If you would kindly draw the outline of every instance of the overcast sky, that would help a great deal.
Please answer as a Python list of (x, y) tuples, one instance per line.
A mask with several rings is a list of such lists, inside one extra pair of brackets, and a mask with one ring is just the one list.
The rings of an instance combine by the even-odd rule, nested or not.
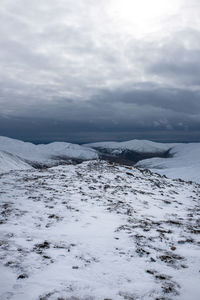
[(194, 0), (42, 0), (38, 1), (28, 0), (1, 0), (0, 17), (0, 134), (27, 140), (41, 141), (62, 140), (77, 142), (85, 142), (101, 140), (123, 140), (137, 138), (170, 141), (200, 141), (200, 0)]

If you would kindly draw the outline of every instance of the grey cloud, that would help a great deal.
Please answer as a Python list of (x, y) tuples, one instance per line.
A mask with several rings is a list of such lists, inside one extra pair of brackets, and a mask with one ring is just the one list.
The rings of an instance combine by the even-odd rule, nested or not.
[[(81, 136), (91, 136), (95, 132), (98, 137), (106, 136), (119, 138), (119, 131), (128, 137), (133, 133), (148, 138), (148, 132), (152, 131), (152, 136), (161, 135), (161, 131), (167, 133), (168, 137), (177, 133), (181, 136), (189, 136), (188, 130), (193, 132), (196, 138), (200, 123), (200, 81), (200, 31), (194, 17), (194, 12), (200, 8), (199, 2), (192, 0), (194, 8), (188, 7), (187, 1), (183, 1), (189, 11), (184, 10), (185, 21), (180, 23), (182, 11), (176, 18), (169, 19), (162, 36), (154, 38), (148, 37), (138, 38), (131, 34), (124, 34), (116, 30), (106, 11), (107, 0), (97, 2), (93, 0), (76, 1), (68, 0), (61, 0), (57, 2), (53, 0), (45, 0), (38, 2), (23, 0), (3, 0), (0, 9), (0, 67), (0, 119), (1, 123), (0, 134), (19, 131), (27, 136), (27, 127), (32, 135), (43, 127), (52, 128), (51, 132), (55, 137), (64, 136), (64, 132), (72, 133), (78, 138), (78, 132), (82, 131)], [(28, 123), (27, 117), (32, 121)], [(191, 28), (188, 27), (191, 20)], [(165, 30), (169, 28), (169, 33)]]
[(188, 84), (190, 88), (190, 86), (199, 86), (200, 82), (200, 69), (199, 65), (200, 57), (200, 47), (199, 49), (200, 41), (200, 31), (189, 30), (191, 31), (177, 32), (175, 36), (167, 42), (160, 46), (157, 51), (157, 55), (152, 60), (149, 64), (148, 72), (152, 74), (153, 73), (159, 76), (173, 80), (177, 81), (180, 84)]
[[(138, 89), (126, 92), (118, 90), (113, 92), (104, 91), (99, 95), (90, 100), (80, 101), (68, 98), (56, 98), (48, 103), (41, 101), (40, 105), (34, 103), (27, 102), (27, 106), (25, 110), (24, 106), (25, 98), (20, 105), (21, 97), (20, 95), (17, 107), (21, 107), (20, 113), (18, 113), (18, 117), (23, 116), (36, 117), (47, 119), (51, 118), (56, 121), (83, 122), (94, 124), (94, 123), (108, 128), (110, 124), (116, 128), (120, 126), (123, 128), (124, 124), (130, 126), (137, 126), (140, 128), (144, 128), (158, 122), (159, 126), (163, 128), (176, 127), (180, 127), (179, 123), (189, 124), (193, 123), (196, 124), (200, 123), (200, 111), (199, 94), (194, 93), (183, 90), (168, 90), (164, 89), (152, 90), (136, 90)], [(14, 116), (17, 115), (15, 111), (10, 115)], [(167, 120), (164, 122), (160, 122), (160, 120)]]
[(144, 122), (142, 126), (136, 122), (124, 122), (123, 124), (108, 122), (102, 124), (97, 121), (91, 122), (89, 120), (81, 121), (58, 121), (28, 118), (30, 119), (20, 117), (19, 119), (15, 118), (10, 119), (8, 118), (1, 118), (0, 121), (1, 134), (4, 135), (20, 139), (38, 142), (47, 142), (57, 140), (65, 140), (65, 141), (82, 143), (86, 142), (102, 140), (126, 140), (135, 138), (144, 139), (151, 139), (159, 141), (196, 141), (200, 139), (199, 128), (199, 123), (196, 127), (193, 123), (192, 128), (185, 127), (184, 130), (180, 126), (173, 126), (173, 131), (166, 120), (165, 124), (161, 124), (157, 127), (149, 122)]

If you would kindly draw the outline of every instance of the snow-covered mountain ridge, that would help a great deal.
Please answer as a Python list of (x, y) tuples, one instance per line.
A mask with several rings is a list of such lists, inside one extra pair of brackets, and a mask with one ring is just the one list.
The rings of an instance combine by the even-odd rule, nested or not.
[(5, 151), (14, 155), (15, 155), (31, 164), (39, 164), (49, 166), (57, 165), (60, 162), (71, 159), (77, 159), (84, 160), (97, 159), (99, 154), (93, 149), (74, 144), (62, 142), (56, 142), (48, 144), (43, 144), (37, 145), (30, 143), (6, 137), (0, 136), (0, 150)]
[(87, 144), (87, 146), (93, 147), (101, 152), (106, 152), (117, 157), (126, 157), (131, 158), (137, 162), (136, 166), (143, 168), (147, 168), (162, 175), (166, 175), (172, 178), (181, 178), (185, 180), (192, 180), (200, 183), (200, 143), (158, 143), (149, 141), (137, 140), (131, 140), (133, 141), (121, 142), (101, 142), (97, 143)]
[(149, 169), (162, 175), (164, 174), (171, 178), (181, 178), (185, 180), (191, 180), (200, 183), (200, 143), (192, 143), (190, 144), (178, 144), (170, 150), (172, 157), (166, 159), (162, 158), (154, 158), (143, 160), (137, 163), (137, 166)]
[(131, 141), (119, 142), (101, 142), (85, 144), (85, 145), (93, 148), (102, 149), (109, 149), (114, 153), (120, 153), (120, 151), (126, 150), (130, 150), (142, 153), (157, 153), (166, 151), (173, 147), (173, 146), (177, 144), (169, 143), (159, 143), (146, 140), (129, 140)]
[(62, 299), (97, 300), (108, 299), (117, 300), (134, 299), (143, 300), (162, 299), (185, 300), (198, 300), (200, 292), (199, 279), (199, 267), (200, 263), (199, 248), (199, 219), (200, 215), (199, 200), (199, 185), (170, 179), (154, 174), (147, 170), (140, 170), (134, 167), (125, 167), (97, 160), (83, 163), (79, 165), (70, 165), (60, 166), (44, 170), (23, 170), (1, 175), (0, 180), (0, 209), (1, 223), (0, 232), (1, 236), (0, 245), (0, 271), (3, 275), (0, 282), (0, 298), (6, 300), (55, 300)]
[[(56, 142), (45, 145), (36, 145), (5, 137), (0, 137), (0, 151), (5, 151), (13, 155), (13, 159), (17, 160), (21, 159), (22, 161), (34, 166), (46, 166), (50, 167), (71, 161), (71, 160), (78, 161), (90, 160), (100, 158), (105, 160), (118, 162), (122, 164), (127, 164), (134, 165), (136, 162), (138, 167), (147, 168), (153, 171), (172, 178), (181, 178), (185, 180), (200, 182), (200, 143), (179, 144), (173, 143), (164, 144), (143, 140), (135, 140), (124, 142), (106, 142), (94, 143), (80, 146), (79, 145), (61, 142)], [(6, 158), (1, 157), (0, 172), (4, 172), (3, 164), (6, 165)], [(20, 161), (18, 169), (23, 169), (21, 162)], [(13, 166), (13, 170), (17, 168), (16, 161)], [(11, 164), (9, 162), (11, 170)]]

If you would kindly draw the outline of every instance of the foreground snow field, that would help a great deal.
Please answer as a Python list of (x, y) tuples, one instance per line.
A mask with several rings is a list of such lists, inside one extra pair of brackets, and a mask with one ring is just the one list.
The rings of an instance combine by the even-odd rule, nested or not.
[(25, 300), (37, 300), (67, 299), (73, 300), (110, 299), (114, 300), (123, 299), (162, 299), (199, 300), (200, 290), (200, 224), (199, 185), (194, 183), (168, 179), (157, 174), (153, 174), (149, 171), (141, 171), (133, 167), (125, 167), (96, 160), (76, 165), (60, 166), (45, 170), (28, 170), (14, 171), (0, 175), (0, 205), (1, 210), (0, 233), (0, 271), (2, 275), (0, 283), (0, 299)]

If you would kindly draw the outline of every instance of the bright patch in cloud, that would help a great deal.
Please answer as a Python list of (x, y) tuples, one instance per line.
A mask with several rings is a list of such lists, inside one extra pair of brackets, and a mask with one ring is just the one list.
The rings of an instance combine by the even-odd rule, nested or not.
[(160, 29), (161, 24), (168, 16), (176, 14), (180, 6), (179, 0), (172, 1), (166, 0), (111, 0), (110, 12), (114, 20), (124, 29), (138, 35), (142, 35), (146, 34), (150, 32), (154, 32)]

